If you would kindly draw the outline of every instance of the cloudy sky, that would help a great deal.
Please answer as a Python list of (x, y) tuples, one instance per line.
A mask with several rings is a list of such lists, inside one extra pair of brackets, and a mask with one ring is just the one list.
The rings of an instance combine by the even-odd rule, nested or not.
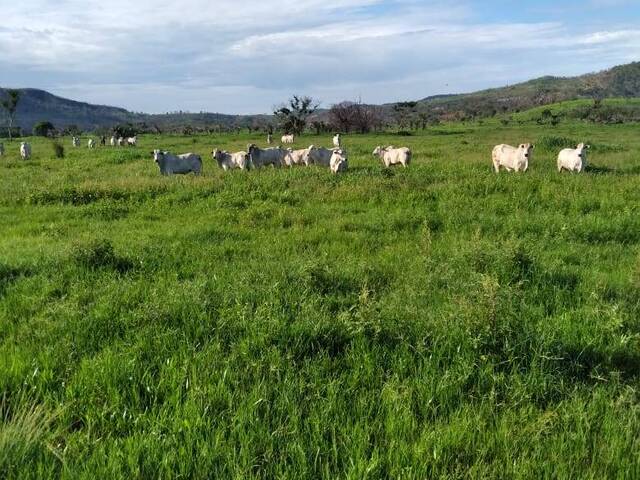
[(233, 113), (264, 113), (294, 93), (313, 95), (326, 106), (347, 98), (373, 103), (422, 98), (433, 94), (462, 92), (523, 81), (541, 75), (571, 75), (600, 70), (618, 64), (640, 60), (640, 0), (259, 0), (23, 0), (4, 3), (0, 8), (0, 86), (41, 88), (65, 97), (153, 113), (179, 110)]

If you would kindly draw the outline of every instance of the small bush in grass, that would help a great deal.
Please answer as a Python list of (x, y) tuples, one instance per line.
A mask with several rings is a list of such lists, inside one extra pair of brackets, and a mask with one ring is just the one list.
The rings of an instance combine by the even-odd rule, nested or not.
[(52, 146), (54, 153), (55, 157), (60, 159), (64, 158), (65, 153), (64, 152), (64, 147), (60, 142), (56, 141), (54, 141), (53, 143), (52, 141)]
[(72, 254), (74, 259), (77, 264), (89, 270), (95, 270), (103, 268), (110, 268), (122, 273), (124, 273), (133, 267), (132, 263), (128, 259), (118, 256), (115, 252), (113, 246), (109, 240), (103, 239), (98, 239), (85, 244), (79, 244), (75, 245)]

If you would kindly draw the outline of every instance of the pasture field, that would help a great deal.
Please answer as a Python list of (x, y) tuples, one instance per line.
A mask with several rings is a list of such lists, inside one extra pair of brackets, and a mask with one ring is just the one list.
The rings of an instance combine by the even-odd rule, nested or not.
[[(263, 136), (141, 137), (139, 148), (77, 148), (65, 139), (66, 159), (54, 159), (48, 140), (32, 139), (34, 159), (20, 162), (15, 141), (0, 160), (0, 478), (215, 478), (219, 479), (640, 478), (640, 127), (636, 124), (605, 126), (582, 124), (500, 126), (498, 122), (439, 127), (407, 137), (392, 135), (345, 136), (351, 169), (339, 177), (317, 167), (221, 172), (210, 158), (212, 148), (245, 149), (250, 140), (264, 146)], [(202, 154), (206, 165), (202, 176), (161, 178), (149, 152), (155, 147)], [(496, 143), (537, 143), (529, 173), (495, 175), (490, 151)], [(591, 142), (590, 171), (580, 176), (555, 172), (556, 151), (579, 141)], [(411, 146), (415, 161), (409, 169), (384, 170), (370, 154), (378, 143)], [(303, 137), (296, 146), (330, 145), (331, 135)]]

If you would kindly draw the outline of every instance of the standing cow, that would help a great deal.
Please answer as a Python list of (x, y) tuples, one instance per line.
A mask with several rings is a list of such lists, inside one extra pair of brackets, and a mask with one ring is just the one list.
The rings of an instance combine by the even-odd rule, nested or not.
[(405, 168), (409, 166), (412, 157), (412, 153), (410, 149), (405, 147), (397, 148), (391, 146), (383, 148), (379, 146), (373, 151), (373, 156), (378, 156), (381, 160), (386, 168), (395, 165), (401, 165)]
[(286, 152), (286, 151), (279, 147), (275, 147), (264, 149), (260, 149), (254, 144), (250, 144), (247, 149), (251, 163), (256, 168), (260, 168), (269, 165), (273, 165), (274, 167), (278, 167), (282, 166)]
[(31, 156), (31, 146), (29, 143), (25, 142), (21, 142), (20, 149), (20, 155), (23, 161), (24, 160), (29, 160)]
[(166, 176), (176, 174), (187, 174), (192, 172), (196, 175), (200, 175), (202, 170), (202, 161), (200, 156), (193, 153), (189, 153), (178, 155), (174, 155), (166, 151), (162, 151), (157, 149), (153, 151), (154, 161), (158, 164), (161, 174)]
[(338, 133), (334, 135), (333, 140), (333, 146), (336, 148), (341, 148), (341, 137), (339, 133)]
[(110, 139), (110, 146), (115, 147), (117, 143), (117, 138), (114, 136), (113, 135)]
[(527, 171), (534, 147), (534, 145), (529, 143), (521, 144), (516, 148), (505, 144), (498, 145), (493, 149), (492, 156), (493, 165), (496, 173), (499, 173), (501, 167), (508, 171), (523, 172)]
[(126, 144), (129, 146), (133, 146), (133, 147), (137, 146), (137, 135), (136, 135), (132, 137), (128, 137), (126, 140)]
[(87, 145), (89, 149), (91, 149), (95, 148), (95, 144), (96, 144), (95, 140), (91, 138), (91, 139), (88, 140)]
[(80, 147), (80, 138), (76, 136), (73, 136), (72, 139), (72, 143), (73, 147)]
[(286, 134), (281, 137), (281, 142), (284, 144), (291, 144), (295, 143), (295, 135), (293, 134)]
[(272, 134), (268, 134), (267, 137), (267, 144), (269, 145), (273, 144), (273, 138)]
[(557, 164), (558, 172), (562, 172), (563, 169), (572, 172), (576, 172), (578, 173), (583, 172), (587, 165), (587, 151), (591, 146), (581, 143), (574, 149), (564, 149), (558, 154)]
[(332, 154), (330, 161), (330, 169), (332, 173), (336, 174), (340, 172), (345, 172), (348, 168), (348, 161), (347, 156), (345, 151), (341, 149), (335, 149)]
[(295, 165), (309, 165), (309, 148), (305, 149), (299, 150), (286, 149), (284, 156), (284, 165), (291, 167)]
[(322, 147), (316, 147), (313, 145), (308, 148), (307, 165), (311, 164), (320, 165), (325, 167), (329, 167), (330, 165), (331, 158), (335, 149), (329, 149)]
[(249, 155), (245, 152), (230, 153), (223, 150), (214, 149), (212, 152), (213, 159), (217, 161), (219, 167), (225, 171), (233, 169), (247, 170), (249, 163)]

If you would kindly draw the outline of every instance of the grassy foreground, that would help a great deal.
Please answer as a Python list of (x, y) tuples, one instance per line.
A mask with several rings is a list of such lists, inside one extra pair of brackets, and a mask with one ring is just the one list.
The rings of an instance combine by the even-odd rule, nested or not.
[[(501, 127), (487, 124), (444, 127), (413, 136), (355, 136), (345, 138), (351, 170), (340, 177), (318, 167), (222, 173), (209, 158), (213, 146), (239, 150), (258, 137), (143, 137), (139, 149), (72, 149), (66, 138), (67, 159), (54, 159), (48, 141), (33, 139), (34, 159), (19, 162), (15, 143), (0, 160), (0, 478), (490, 478), (639, 478), (640, 472), (640, 137), (637, 125), (603, 126), (582, 125)], [(201, 153), (206, 160), (203, 177), (161, 178), (148, 152), (155, 147)], [(493, 144), (537, 142), (530, 172), (522, 175), (492, 173), (490, 154)], [(556, 174), (555, 153), (565, 142), (591, 141), (591, 171), (585, 175)], [(411, 146), (415, 160), (410, 169), (385, 171), (370, 154), (377, 143)], [(304, 137), (302, 146), (330, 143), (329, 137)]]

